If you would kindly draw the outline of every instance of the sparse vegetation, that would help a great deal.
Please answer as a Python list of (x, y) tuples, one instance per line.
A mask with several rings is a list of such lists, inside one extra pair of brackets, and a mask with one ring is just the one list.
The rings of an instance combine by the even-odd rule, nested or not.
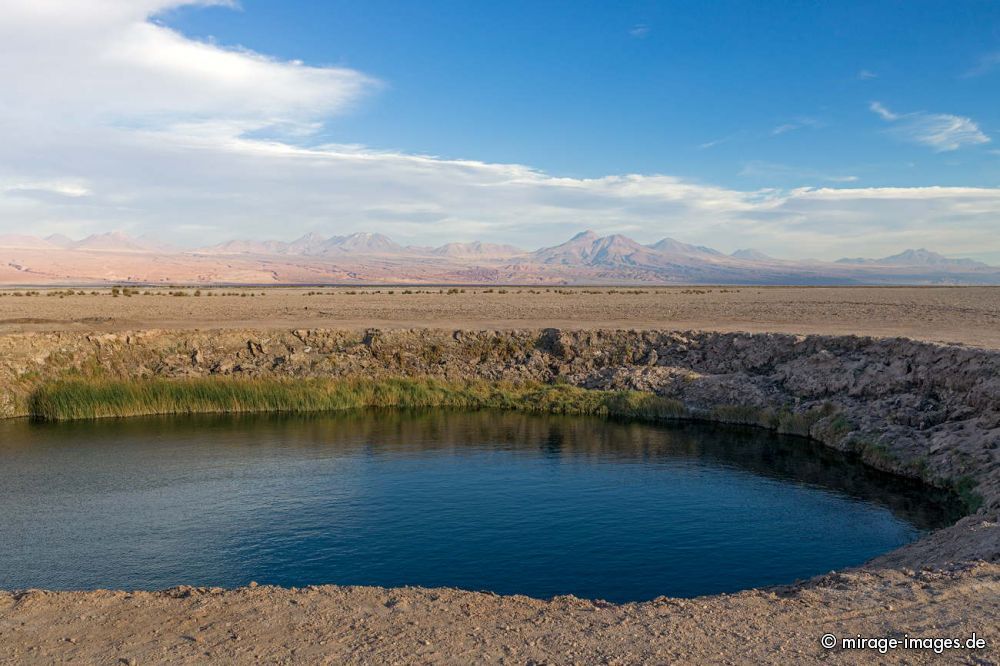
[(851, 423), (845, 415), (841, 414), (834, 418), (831, 423), (829, 429), (830, 434), (834, 439), (838, 439), (844, 436), (851, 431), (852, 427)]
[(955, 480), (952, 484), (952, 489), (956, 494), (964, 505), (969, 514), (975, 513), (982, 506), (983, 500), (982, 496), (976, 491), (977, 484), (974, 478), (970, 476), (964, 476)]
[(870, 464), (878, 463), (884, 468), (890, 469), (899, 465), (899, 458), (884, 444), (874, 440), (866, 436), (857, 439), (855, 448), (860, 454), (863, 460)]
[(833, 406), (828, 403), (821, 406), (800, 412), (782, 411), (777, 414), (777, 422), (774, 428), (780, 433), (794, 434), (802, 436), (810, 436), (812, 427), (818, 420), (833, 413)]
[(773, 417), (772, 411), (748, 405), (720, 405), (712, 409), (709, 418), (715, 421), (745, 425), (757, 425), (770, 428)]

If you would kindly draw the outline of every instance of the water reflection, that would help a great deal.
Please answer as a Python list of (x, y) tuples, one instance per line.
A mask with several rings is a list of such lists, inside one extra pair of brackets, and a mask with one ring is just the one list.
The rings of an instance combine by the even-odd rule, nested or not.
[(622, 600), (709, 593), (791, 580), (863, 561), (957, 518), (956, 505), (944, 494), (874, 471), (822, 446), (757, 430), (692, 424), (656, 426), (588, 418), (481, 412), (375, 410), (322, 416), (208, 416), (46, 424), (0, 422), (0, 544), (0, 587), (161, 587), (174, 584), (236, 585), (254, 580), (291, 585), (318, 583), (447, 585), (544, 596), (566, 593)]

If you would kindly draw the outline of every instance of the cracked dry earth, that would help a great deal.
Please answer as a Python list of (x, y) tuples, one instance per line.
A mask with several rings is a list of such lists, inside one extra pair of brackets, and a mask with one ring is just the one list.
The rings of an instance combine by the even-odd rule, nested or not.
[[(723, 420), (755, 418), (857, 454), (870, 465), (947, 487), (961, 477), (982, 497), (979, 510), (953, 525), (859, 567), (780, 587), (692, 599), (666, 599), (621, 605), (565, 597), (543, 600), (448, 589), (342, 587), (207, 589), (181, 588), (157, 592), (90, 591), (82, 592), (17, 591), (0, 593), (0, 663), (456, 663), (556, 664), (711, 663), (1000, 663), (1000, 352), (899, 339), (658, 331), (343, 331), (307, 330), (147, 331), (112, 333), (25, 333), (0, 336), (0, 405), (8, 417), (24, 413), (24, 399), (33, 384), (72, 371), (99, 371), (118, 376), (320, 376), (424, 374), (456, 378), (559, 380), (590, 387), (647, 390), (682, 401), (692, 414)], [(875, 649), (823, 648), (819, 639), (828, 632), (836, 637), (957, 639), (959, 647)], [(967, 647), (974, 634), (984, 645)], [(774, 421), (772, 408), (786, 415)]]

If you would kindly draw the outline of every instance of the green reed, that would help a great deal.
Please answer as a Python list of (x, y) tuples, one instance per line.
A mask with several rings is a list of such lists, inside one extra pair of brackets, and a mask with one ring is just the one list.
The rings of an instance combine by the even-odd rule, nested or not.
[(588, 390), (563, 384), (489, 382), (484, 380), (454, 381), (425, 377), (367, 378), (241, 379), (217, 378), (116, 380), (112, 379), (69, 379), (44, 384), (31, 395), (29, 402), (31, 417), (43, 420), (63, 420), (167, 414), (273, 412), (318, 412), (370, 407), (443, 407), (472, 409), (489, 408), (549, 413), (612, 416), (656, 420), (683, 417), (686, 411), (681, 403), (644, 392)]

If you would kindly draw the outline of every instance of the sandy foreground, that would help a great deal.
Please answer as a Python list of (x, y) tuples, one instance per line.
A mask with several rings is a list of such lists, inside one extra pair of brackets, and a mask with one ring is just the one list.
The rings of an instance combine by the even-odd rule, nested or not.
[[(883, 570), (831, 574), (808, 585), (693, 599), (663, 599), (639, 604), (615, 605), (566, 597), (548, 601), (444, 589), (345, 587), (324, 586), (299, 589), (256, 587), (228, 591), (182, 588), (161, 592), (24, 593), (0, 595), (0, 659), (5, 663), (52, 663), (66, 661), (91, 664), (193, 663), (598, 664), (670, 663), (785, 664), (820, 661), (828, 663), (996, 663), (1000, 604), (1000, 566), (981, 564), (935, 571)], [(954, 638), (964, 646), (956, 649), (912, 648), (824, 649), (820, 642), (825, 634), (843, 637)], [(986, 641), (987, 648), (968, 649), (963, 645), (974, 635)]]
[[(445, 289), (372, 287), (355, 289), (331, 288), (203, 289), (201, 297), (193, 297), (194, 288), (176, 289), (189, 296), (145, 295), (112, 298), (108, 289), (101, 289), (98, 296), (46, 296), (12, 296), (20, 290), (0, 289), (0, 323), (0, 333), (25, 331), (250, 328), (406, 328), (429, 327), (446, 329), (587, 328), (619, 328), (841, 334), (892, 336), (1000, 348), (1000, 287), (875, 287), (869, 288), (819, 287), (717, 287), (616, 289), (607, 288), (467, 288), (454, 294)], [(171, 290), (153, 289), (151, 294), (165, 294)]]
[[(0, 592), (0, 664), (76, 662), (90, 664), (197, 663), (504, 663), (508, 664), (759, 663), (1000, 663), (1000, 529), (995, 515), (977, 515), (854, 570), (838, 572), (783, 587), (692, 599), (665, 599), (622, 605), (564, 597), (547, 600), (447, 589), (318, 586), (296, 589), (251, 586), (235, 590), (181, 588), (156, 592)], [(255, 296), (109, 296), (0, 296), (0, 333), (97, 330), (259, 328), (529, 328), (634, 328), (732, 330), (896, 336), (1000, 349), (1000, 288), (756, 288), (640, 289), (640, 293), (609, 293), (605, 288), (552, 291), (510, 288), (506, 294), (470, 288), (456, 294), (390, 294), (385, 287), (362, 290), (258, 289)], [(843, 646), (843, 638), (877, 639), (863, 649)], [(919, 639), (919, 643), (890, 646), (887, 639)], [(831, 633), (836, 647), (827, 650), (820, 640)]]

